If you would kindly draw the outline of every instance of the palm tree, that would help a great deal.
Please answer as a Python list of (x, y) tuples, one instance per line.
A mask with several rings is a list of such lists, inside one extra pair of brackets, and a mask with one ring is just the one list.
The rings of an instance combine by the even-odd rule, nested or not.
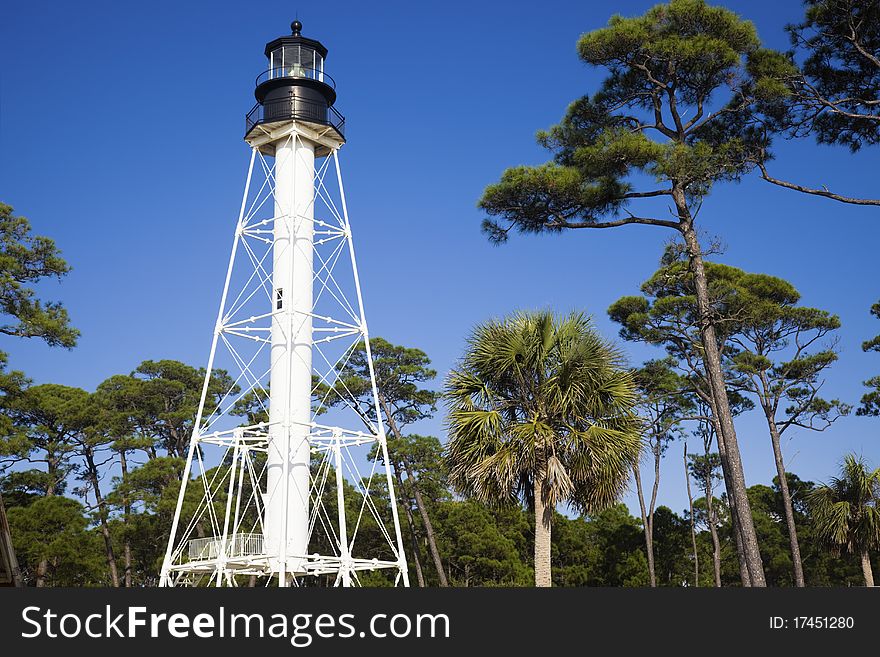
[(465, 356), (448, 377), (445, 390), (449, 409), (449, 437), (446, 454), (450, 482), (457, 490), (492, 506), (523, 502), (535, 510), (535, 586), (551, 586), (551, 520), (555, 508), (565, 501), (581, 512), (592, 513), (613, 504), (627, 487), (629, 472), (639, 456), (642, 444), (635, 415), (636, 391), (619, 352), (598, 334), (589, 319), (580, 313), (558, 318), (549, 312), (523, 313), (477, 326), (470, 338)]
[(811, 506), (817, 535), (831, 546), (838, 553), (842, 551), (859, 554), (866, 586), (874, 587), (873, 574), (870, 559), (870, 551), (880, 547), (880, 467), (870, 472), (863, 458), (847, 454), (842, 465), (841, 477), (832, 479), (830, 483), (819, 486), (810, 493), (808, 500)]

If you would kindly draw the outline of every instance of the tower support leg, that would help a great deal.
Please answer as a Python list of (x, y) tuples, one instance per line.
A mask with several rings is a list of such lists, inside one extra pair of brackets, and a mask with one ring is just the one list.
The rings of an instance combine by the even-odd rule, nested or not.
[(338, 518), (338, 527), (340, 562), (340, 567), (337, 576), (336, 584), (345, 587), (351, 587), (351, 571), (350, 550), (348, 542), (346, 517), (344, 499), (343, 472), (341, 438), (340, 434), (336, 431), (333, 449), (336, 475)]

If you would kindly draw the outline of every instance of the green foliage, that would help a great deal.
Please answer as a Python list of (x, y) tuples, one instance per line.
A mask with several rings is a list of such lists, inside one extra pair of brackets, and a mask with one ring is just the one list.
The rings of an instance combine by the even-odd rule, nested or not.
[(151, 459), (132, 471), (124, 478), (116, 478), (114, 491), (110, 499), (114, 501), (119, 500), (124, 496), (145, 513), (155, 513), (161, 511), (173, 513), (179, 489), (179, 483), (185, 461), (178, 457), (164, 456)]
[[(609, 317), (621, 326), (620, 336), (628, 341), (641, 342), (662, 347), (667, 351), (668, 359), (664, 361), (671, 369), (678, 370), (680, 379), (668, 383), (686, 384), (686, 390), (694, 394), (693, 404), (709, 403), (710, 396), (704, 361), (704, 354), (693, 277), (686, 264), (680, 259), (677, 247), (669, 247), (663, 257), (660, 269), (641, 285), (642, 296), (624, 296), (608, 308)], [(721, 353), (729, 349), (726, 344), (733, 326), (723, 315), (735, 310), (729, 308), (729, 287), (725, 275), (734, 269), (706, 262), (705, 267), (716, 335)], [(751, 402), (738, 396), (737, 386), (728, 366), (728, 397), (735, 413), (751, 408)]]
[(511, 503), (518, 499), (532, 503), (535, 477), (544, 483), (543, 496), (548, 507), (567, 501), (588, 512), (601, 509), (616, 501), (626, 485), (629, 470), (642, 447), (633, 413), (636, 398), (631, 374), (623, 369), (620, 353), (597, 333), (588, 319), (579, 313), (559, 318), (545, 313), (524, 313), (478, 326), (469, 340), (465, 357), (447, 379), (446, 392), (449, 403), (449, 440), (447, 444), (447, 462), (453, 487), (488, 504)]
[[(40, 386), (28, 389), (30, 382), (21, 371), (7, 371), (7, 354), (0, 350), (0, 474), (7, 474), (9, 467), (21, 462), (46, 463), (46, 472), (36, 469), (14, 472), (0, 480), (0, 487), (9, 493), (12, 504), (27, 504), (42, 496), (61, 494), (65, 491), (67, 475), (73, 471), (69, 429), (75, 431), (82, 418), (74, 419), (76, 402), (63, 386)], [(0, 325), (0, 335), (41, 339), (51, 346), (74, 347), (80, 332), (70, 326), (67, 310), (60, 303), (40, 300), (32, 286), (48, 278), (62, 279), (70, 270), (52, 239), (32, 235), (30, 223), (25, 217), (15, 215), (11, 206), (0, 202), (0, 313), (5, 319)], [(19, 561), (26, 564), (25, 559), (36, 551), (58, 552), (60, 537), (40, 533), (39, 518), (19, 513), (15, 515), (22, 531), (33, 540), (23, 558), (19, 550)], [(38, 500), (45, 508), (48, 521), (59, 520), (65, 497), (59, 501), (45, 502)], [(49, 576), (64, 580), (70, 575), (56, 558), (52, 563), (55, 572)], [(16, 535), (15, 541), (20, 544), (22, 537)], [(25, 565), (25, 576), (30, 572)]]
[(529, 550), (526, 538), (530, 532), (528, 517), (517, 508), (498, 511), (493, 511), (474, 501), (448, 501), (439, 506), (434, 517), (437, 525), (439, 546), (442, 554), (448, 555), (446, 561), (450, 584), (454, 586), (528, 586), (533, 579), (532, 569), (528, 566)]
[(696, 413), (697, 405), (690, 391), (690, 381), (676, 371), (677, 363), (672, 357), (661, 359), (649, 360), (640, 368), (633, 371), (634, 380), (639, 394), (638, 411), (645, 426), (645, 431), (650, 447), (655, 451), (655, 455), (662, 455), (670, 441), (683, 434), (682, 422)]
[[(557, 514), (553, 517), (552, 561), (553, 565), (552, 578), (554, 586), (598, 586), (617, 578), (608, 572), (609, 567), (616, 570), (616, 564), (606, 562), (603, 547), (612, 541), (607, 540), (607, 533), (613, 533), (613, 528), (608, 532), (609, 526), (613, 527), (614, 523), (604, 523), (605, 532), (599, 532), (594, 530), (594, 520), (583, 517), (569, 519), (565, 515)], [(639, 542), (629, 540), (623, 552), (628, 556), (641, 554), (642, 548)], [(630, 524), (636, 519), (627, 518), (625, 523)], [(596, 518), (605, 516), (607, 511), (597, 515)], [(626, 539), (631, 539), (627, 532)]]
[(16, 428), (10, 436), (0, 437), (0, 455), (7, 457), (7, 462), (45, 463), (47, 469), (42, 483), (47, 495), (53, 495), (74, 470), (75, 438), (83, 432), (90, 423), (89, 404), (89, 395), (85, 390), (54, 384), (45, 384), (28, 388), (13, 398), (6, 400), (5, 412)]
[[(439, 393), (422, 387), (418, 385), (433, 380), (436, 376), (436, 371), (430, 368), (430, 360), (424, 352), (418, 349), (395, 345), (380, 337), (374, 337), (369, 339), (376, 383), (380, 396), (381, 411), (398, 429), (428, 417), (435, 411)], [(369, 428), (376, 415), (366, 346), (363, 341), (354, 347), (350, 357), (339, 373), (339, 378), (332, 388), (324, 386), (317, 391), (317, 395), (328, 407), (344, 404), (353, 398), (358, 402), (361, 416)]]
[(560, 515), (554, 517), (554, 543), (553, 549), (554, 570), (553, 575), (554, 585), (563, 586), (648, 586), (649, 580), (647, 560), (644, 553), (644, 541), (640, 522), (630, 515), (625, 505), (616, 504), (599, 513), (586, 517), (570, 518)]
[[(116, 375), (99, 385), (97, 393), (103, 408), (114, 415), (114, 429), (121, 435), (134, 433), (152, 442), (152, 450), (163, 449), (170, 455), (185, 458), (205, 378), (205, 368), (194, 368), (178, 361), (168, 360), (142, 362), (129, 376)], [(218, 404), (225, 395), (237, 393), (238, 388), (224, 370), (213, 370), (207, 393), (206, 413), (212, 412), (211, 402)]]
[(97, 535), (87, 531), (87, 522), (82, 505), (67, 497), (56, 496), (37, 499), (30, 506), (9, 508), (8, 515), (16, 553), (26, 580), (33, 581), (39, 562), (45, 559), (49, 565), (47, 576), (49, 584), (56, 586), (73, 586), (106, 585), (107, 579), (104, 559)]
[[(637, 216), (627, 209), (633, 200), (681, 193), (694, 202), (707, 193), (717, 181), (737, 180), (750, 171), (769, 144), (767, 132), (754, 126), (755, 95), (776, 96), (787, 88), (778, 81), (778, 67), (786, 59), (761, 48), (754, 26), (723, 7), (712, 7), (699, 0), (672, 0), (636, 17), (613, 16), (606, 27), (581, 36), (577, 51), (584, 62), (607, 69), (608, 75), (597, 91), (572, 103), (560, 124), (538, 134), (538, 141), (555, 155), (552, 162), (536, 167), (514, 167), (504, 172), (499, 182), (486, 188), (479, 205), (489, 215), (482, 228), (495, 243), (505, 241), (512, 229), (528, 233), (640, 223), (682, 229), (680, 222)], [(636, 185), (646, 176), (656, 182), (656, 187), (643, 190)]]
[(588, 527), (602, 557), (600, 561), (597, 575), (602, 578), (594, 585), (619, 586), (647, 586), (649, 582), (647, 564), (647, 560), (642, 550), (643, 538), (639, 522), (627, 512), (625, 505), (616, 504), (590, 517)]
[(655, 512), (654, 521), (655, 570), (659, 586), (682, 586), (692, 584), (694, 572), (689, 520), (685, 517), (679, 516), (666, 506), (659, 506)]
[(5, 472), (0, 480), (0, 493), (8, 506), (27, 506), (36, 499), (45, 496), (51, 484), (55, 484), (55, 493), (63, 495), (67, 487), (67, 482), (63, 481), (59, 483), (45, 471), (33, 468), (25, 470), (12, 470)]
[[(838, 359), (833, 343), (822, 344), (840, 325), (839, 318), (825, 311), (796, 305), (801, 295), (789, 282), (774, 276), (751, 273), (720, 263), (704, 262), (714, 323), (727, 370), (731, 400), (744, 391), (753, 394), (770, 415), (775, 417), (778, 409), (784, 412), (778, 423), (781, 431), (793, 426), (823, 430), (840, 415), (849, 412), (849, 407), (836, 400), (825, 400), (819, 396), (823, 372)], [(621, 325), (622, 338), (665, 347), (671, 359), (670, 366), (681, 367), (691, 375), (691, 387), (698, 393), (708, 388), (702, 381), (703, 366), (696, 295), (692, 274), (676, 247), (668, 248), (660, 269), (640, 287), (644, 296), (628, 296), (620, 299), (609, 308), (609, 317)]]
[[(415, 435), (402, 435), (406, 426), (429, 417), (435, 412), (440, 393), (419, 386), (436, 378), (436, 371), (431, 368), (428, 356), (422, 350), (395, 345), (380, 337), (370, 338), (370, 346), (381, 414), (389, 426), (387, 442), (390, 458), (396, 472), (425, 473), (440, 473), (442, 469), (440, 458), (441, 447), (437, 438)], [(321, 405), (328, 407), (349, 404), (353, 401), (358, 404), (358, 411), (366, 426), (372, 430), (376, 411), (366, 345), (362, 342), (355, 346), (345, 365), (340, 369), (338, 381), (331, 387), (324, 385), (318, 387), (316, 393)]]
[(690, 473), (694, 478), (701, 490), (712, 490), (716, 482), (721, 481), (722, 477), (720, 473), (721, 461), (720, 457), (717, 453), (711, 452), (703, 455), (695, 454), (688, 454), (688, 469)]
[(388, 438), (389, 457), (399, 472), (407, 472), (407, 479), (403, 482), (410, 485), (417, 484), (423, 497), (437, 501), (448, 497), (446, 465), (443, 456), (443, 446), (436, 437), (411, 434), (396, 438)]
[(773, 488), (763, 485), (756, 485), (749, 488), (749, 497), (756, 529), (760, 542), (762, 559), (765, 566), (765, 574), (769, 585), (780, 586), (793, 586), (792, 571), (792, 559), (785, 527), (781, 503), (778, 503), (776, 493)]
[(62, 279), (71, 269), (62, 258), (53, 240), (46, 237), (30, 235), (31, 227), (27, 218), (13, 215), (13, 207), (0, 202), (0, 314), (9, 316), (13, 322), (0, 325), (0, 334), (21, 337), (35, 337), (46, 341), (50, 346), (74, 347), (80, 332), (70, 326), (67, 310), (59, 303), (40, 301), (31, 285), (47, 278)]
[[(369, 431), (376, 433), (375, 419), (380, 416), (386, 427), (388, 457), (396, 483), (397, 499), (405, 511), (401, 516), (406, 518), (405, 530), (410, 534), (410, 545), (416, 545), (413, 551), (419, 552), (420, 536), (424, 536), (440, 586), (447, 586), (446, 575), (441, 560), (431, 517), (436, 510), (431, 502), (446, 497), (445, 472), (441, 460), (442, 447), (436, 438), (402, 433), (408, 425), (430, 417), (435, 411), (440, 393), (420, 386), (436, 378), (436, 371), (431, 368), (428, 356), (422, 350), (395, 345), (381, 338), (371, 338), (368, 345), (364, 342), (357, 344), (339, 371), (338, 378), (332, 387), (319, 383), (313, 392), (319, 401), (319, 409), (343, 405), (354, 408)], [(384, 461), (385, 455), (378, 448), (370, 458)], [(410, 557), (422, 561), (417, 553)], [(374, 397), (373, 380), (377, 386)]]
[(13, 433), (14, 429), (11, 419), (3, 412), (12, 399), (16, 397), (30, 382), (25, 376), (23, 372), (14, 370), (12, 371), (7, 370), (8, 359), (6, 354), (0, 350), (0, 436), (9, 436)]
[[(124, 567), (121, 561), (124, 556), (123, 545), (128, 546), (131, 554), (131, 578), (134, 586), (156, 586), (176, 505), (184, 463), (181, 458), (160, 456), (130, 470), (123, 475), (112, 477), (113, 487), (106, 496), (106, 501), (112, 513), (109, 523), (114, 540), (118, 568)], [(183, 522), (189, 522), (200, 500), (191, 491), (196, 486), (189, 486), (181, 515)]]
[[(870, 378), (863, 384), (871, 389), (861, 397), (861, 405), (857, 410), (857, 415), (870, 416), (880, 416), (880, 376)], [(863, 343), (862, 347), (863, 351), (868, 352), (873, 351), (880, 352), (880, 335), (879, 335)], [(870, 313), (880, 320), (880, 302), (873, 304)]]
[[(858, 585), (862, 580), (858, 562), (850, 555), (834, 555), (817, 536), (817, 526), (807, 501), (816, 484), (802, 480), (792, 473), (786, 473), (788, 488), (792, 496), (797, 533), (800, 541), (805, 581), (808, 586), (845, 586)], [(755, 485), (748, 490), (753, 519), (757, 531), (768, 585), (773, 586), (791, 586), (793, 582), (791, 555), (784, 517), (783, 501), (778, 478), (774, 478), (773, 486)], [(718, 523), (718, 533), (721, 545), (721, 568), (722, 582), (726, 586), (739, 584), (739, 570), (726, 498), (723, 494), (720, 499), (715, 499), (713, 505)], [(700, 562), (700, 586), (712, 586), (712, 546), (708, 531), (703, 531), (697, 537)], [(694, 501), (697, 520), (705, 519), (706, 501), (702, 498)], [(693, 564), (685, 564), (685, 577), (693, 582)], [(685, 551), (680, 554), (679, 560), (690, 559), (690, 545), (688, 540)]]
[(816, 532), (819, 538), (829, 544), (837, 551), (857, 554), (880, 548), (880, 468), (870, 471), (864, 459), (847, 454), (841, 468), (841, 476), (832, 478), (828, 484), (824, 484), (811, 491), (808, 498), (816, 523)]
[[(820, 528), (808, 502), (817, 485), (802, 480), (792, 473), (786, 473), (788, 488), (792, 496), (795, 522), (800, 543), (805, 582), (809, 586), (848, 586), (860, 584), (861, 576), (857, 560), (847, 555), (836, 555), (829, 551), (819, 536)], [(749, 491), (754, 521), (758, 531), (768, 584), (774, 586), (791, 586), (793, 582), (791, 557), (784, 517), (783, 500), (778, 478), (774, 478), (772, 487), (761, 485), (753, 486)], [(729, 524), (725, 521), (721, 531), (729, 535)], [(732, 570), (726, 577), (734, 577)]]
[(758, 106), (764, 111), (765, 115), (776, 123), (776, 127), (784, 127), (788, 108), (786, 104), (793, 98), (793, 85), (799, 76), (800, 72), (791, 54), (761, 48), (749, 54), (746, 66), (755, 100)]
[[(15, 472), (2, 481), (16, 547), (26, 578), (32, 585), (39, 560), (48, 558), (47, 586), (108, 586), (105, 549), (89, 515), (80, 503), (60, 495), (43, 498), (38, 477)], [(532, 582), (531, 553), (533, 518), (519, 506), (493, 509), (473, 500), (455, 500), (446, 494), (430, 501), (431, 516), (452, 586), (527, 586)], [(592, 516), (570, 517), (556, 513), (553, 519), (553, 583), (559, 586), (647, 586), (648, 578), (641, 524), (620, 503)], [(107, 498), (114, 506), (123, 492), (133, 500), (134, 510), (124, 524), (118, 507), (109, 524), (117, 551), (125, 538), (132, 548), (132, 574), (135, 585), (155, 586), (179, 487), (180, 459), (160, 457), (133, 469), (128, 478), (114, 480), (117, 487)], [(849, 555), (833, 556), (816, 537), (810, 506), (805, 502), (814, 486), (788, 473), (788, 485), (793, 497), (807, 583), (815, 586), (848, 585), (860, 583), (858, 563)], [(772, 487), (756, 485), (749, 492), (770, 584), (784, 586), (791, 584), (790, 558), (784, 527), (778, 481)], [(688, 519), (661, 505), (654, 516), (655, 566), (660, 586), (692, 585), (693, 571)], [(726, 586), (738, 582), (738, 567), (724, 497), (714, 500), (722, 543), (722, 577)], [(369, 551), (385, 543), (376, 521), (366, 516), (356, 539)], [(711, 542), (706, 530), (698, 535), (702, 586), (711, 586)], [(359, 511), (350, 481), (344, 481), (349, 516), (354, 517)], [(381, 572), (360, 581), (365, 586), (386, 586), (392, 584)], [(187, 522), (198, 501), (195, 496), (185, 501), (182, 521)], [(335, 491), (324, 491), (328, 513), (335, 514)], [(704, 499), (695, 500), (696, 514), (705, 513)], [(381, 499), (385, 493), (382, 485), (377, 492)], [(330, 547), (316, 544), (314, 550)]]
[[(676, 83), (684, 102), (695, 102), (711, 90), (724, 83), (731, 70), (739, 64), (742, 54), (754, 51), (760, 45), (753, 23), (740, 19), (735, 13), (720, 7), (711, 7), (699, 0), (674, 0), (666, 4), (657, 5), (640, 17), (631, 18), (615, 15), (609, 21), (608, 27), (582, 36), (578, 44), (578, 51), (582, 59), (591, 64), (609, 67), (613, 74), (622, 74), (630, 71), (634, 65), (645, 66), (656, 80), (665, 85)], [(633, 90), (638, 90), (640, 80), (621, 80), (619, 84), (634, 83)], [(687, 71), (688, 75), (683, 80), (678, 71)]]
[[(789, 283), (777, 277), (748, 273), (730, 266), (722, 269), (726, 287), (725, 320), (732, 324), (729, 340), (736, 352), (729, 352), (733, 371), (739, 374), (743, 390), (755, 396), (769, 419), (776, 424), (780, 435), (793, 426), (822, 431), (851, 409), (838, 400), (826, 400), (819, 396), (825, 370), (838, 359), (832, 334), (840, 327), (840, 318), (822, 310), (797, 305), (801, 294)], [(776, 417), (781, 409), (782, 417)]]
[(785, 78), (791, 90), (788, 100), (787, 125), (794, 134), (813, 133), (820, 143), (847, 145), (852, 151), (880, 143), (880, 3), (876, 0), (806, 0), (805, 20), (799, 24), (787, 26), (792, 44), (804, 57), (801, 74)]
[[(685, 263), (677, 258), (670, 261), (668, 250), (660, 269), (641, 285), (642, 296), (624, 296), (608, 308), (609, 317), (621, 326), (620, 334), (625, 340), (643, 342), (664, 347), (675, 363), (687, 365), (692, 372), (701, 369), (702, 351), (696, 296), (692, 277)], [(725, 290), (723, 284), (719, 290), (719, 267), (714, 267), (712, 263), (705, 263), (712, 304), (716, 312), (722, 304)], [(721, 340), (724, 336), (723, 327), (716, 327)]]

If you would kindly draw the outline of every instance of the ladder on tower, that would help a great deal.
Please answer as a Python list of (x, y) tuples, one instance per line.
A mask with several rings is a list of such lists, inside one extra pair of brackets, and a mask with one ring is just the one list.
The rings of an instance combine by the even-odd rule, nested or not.
[(0, 496), (0, 586), (14, 586), (19, 587), (23, 586), (23, 582), (17, 560), (15, 554), (10, 530), (1, 494)]

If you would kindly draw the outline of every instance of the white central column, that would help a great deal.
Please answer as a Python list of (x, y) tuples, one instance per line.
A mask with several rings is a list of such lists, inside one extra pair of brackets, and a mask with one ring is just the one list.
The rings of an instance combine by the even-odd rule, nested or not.
[(312, 349), (313, 268), (314, 145), (293, 135), (276, 145), (274, 242), (273, 253), (273, 319), (271, 331), (271, 354), (268, 463), (265, 520), (266, 552), (279, 555), (275, 571), (293, 575), (301, 569), (301, 557), (307, 553), (309, 514), (309, 423), (311, 419)]

